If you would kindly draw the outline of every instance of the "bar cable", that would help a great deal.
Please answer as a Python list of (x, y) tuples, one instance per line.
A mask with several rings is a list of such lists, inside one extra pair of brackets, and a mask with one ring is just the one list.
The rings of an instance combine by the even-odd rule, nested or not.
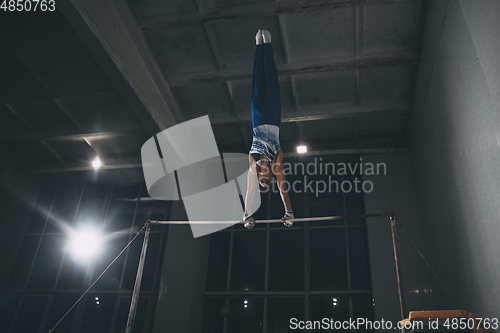
[(144, 225), (136, 234), (131, 240), (123, 249), (112, 261), (105, 269), (88, 288), (78, 299), (70, 308), (53, 327), (49, 331), (49, 333), (53, 332), (54, 330), (71, 311), (83, 298), (90, 290), (96, 283), (106, 272), (114, 263), (126, 250), (145, 228), (148, 224), (149, 223), (145, 223)]

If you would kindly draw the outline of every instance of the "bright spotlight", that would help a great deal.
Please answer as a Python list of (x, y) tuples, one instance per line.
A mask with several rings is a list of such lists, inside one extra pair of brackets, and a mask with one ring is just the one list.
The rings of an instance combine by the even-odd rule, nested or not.
[(98, 230), (88, 227), (77, 230), (74, 230), (70, 233), (68, 243), (68, 249), (72, 256), (76, 259), (80, 261), (86, 261), (96, 256), (101, 250), (103, 245), (103, 239)]
[(248, 304), (248, 300), (246, 300), (245, 299), (244, 304)]
[(307, 151), (307, 146), (297, 146), (297, 153), (306, 153)]
[(94, 169), (99, 169), (101, 166), (101, 159), (100, 161), (99, 157), (97, 157), (93, 160), (92, 165)]

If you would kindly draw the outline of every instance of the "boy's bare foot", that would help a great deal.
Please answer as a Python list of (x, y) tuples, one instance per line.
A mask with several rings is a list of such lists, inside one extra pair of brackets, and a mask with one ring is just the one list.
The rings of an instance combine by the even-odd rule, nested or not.
[(259, 29), (257, 33), (255, 39), (256, 37), (256, 45), (259, 45), (263, 43), (262, 30)]
[(262, 30), (262, 35), (264, 44), (265, 43), (271, 43), (271, 36), (270, 32), (266, 30)]

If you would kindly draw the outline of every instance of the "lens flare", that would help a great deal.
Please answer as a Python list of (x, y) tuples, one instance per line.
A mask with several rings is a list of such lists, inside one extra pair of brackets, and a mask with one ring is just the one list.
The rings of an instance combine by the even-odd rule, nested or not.
[(101, 166), (101, 159), (100, 161), (99, 157), (97, 157), (93, 160), (92, 165), (94, 169), (99, 169)]
[(75, 259), (81, 261), (87, 261), (95, 257), (102, 250), (103, 244), (103, 239), (98, 230), (90, 227), (85, 227), (78, 230), (73, 230), (70, 234), (68, 242), (68, 250)]
[(307, 146), (297, 146), (297, 153), (306, 153), (307, 151)]

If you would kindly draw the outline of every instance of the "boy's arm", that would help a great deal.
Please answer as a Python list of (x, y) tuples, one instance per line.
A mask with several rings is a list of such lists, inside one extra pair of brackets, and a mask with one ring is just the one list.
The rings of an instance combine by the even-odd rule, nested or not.
[(249, 171), (247, 177), (247, 189), (245, 197), (245, 210), (244, 214), (248, 216), (248, 207), (252, 212), (252, 206), (255, 201), (256, 195), (260, 195), (258, 182), (256, 181), (257, 175), (257, 165), (253, 157), (249, 153)]
[[(274, 162), (273, 161), (272, 170), (276, 177), (277, 183), (284, 206), (286, 211), (292, 212), (291, 202), (289, 197), (288, 190), (290, 188), (289, 184), (286, 184), (286, 178), (284, 173), (283, 162), (282, 163), (283, 156), (283, 152), (279, 151)], [(285, 217), (282, 218), (285, 219)]]

